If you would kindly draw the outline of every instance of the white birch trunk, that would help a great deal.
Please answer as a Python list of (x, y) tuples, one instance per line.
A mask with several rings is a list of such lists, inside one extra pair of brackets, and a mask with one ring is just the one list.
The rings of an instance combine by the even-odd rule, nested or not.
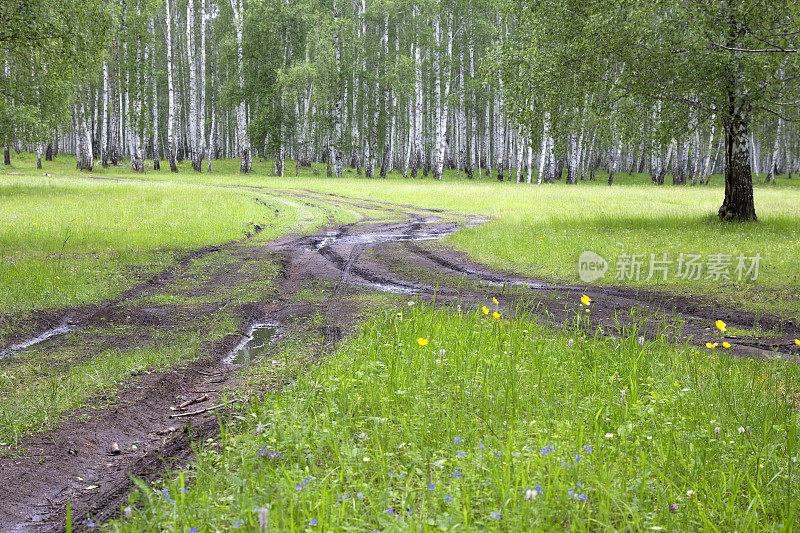
[[(152, 117), (151, 118), (151, 142), (154, 170), (160, 170), (160, 148), (158, 136), (159, 107), (156, 72), (156, 65), (155, 44), (151, 40), (150, 47), (151, 64), (150, 68), (151, 104)], [(150, 34), (155, 40), (155, 23), (153, 18), (151, 17), (149, 22)]]
[(527, 163), (526, 184), (532, 184), (533, 168), (533, 163), (534, 165), (533, 156), (533, 145), (531, 140), (530, 142), (526, 142), (527, 159)]
[(491, 132), (491, 111), (492, 105), (491, 98), (487, 98), (485, 109), (485, 133), (484, 137), (485, 149), (485, 163), (487, 176), (490, 180), (492, 176), (491, 170), (492, 168), (492, 138), (493, 136)]
[(200, 79), (198, 116), (197, 127), (197, 140), (199, 155), (198, 157), (199, 161), (198, 170), (202, 171), (202, 162), (206, 153), (206, 121), (207, 83), (207, 68), (206, 43), (208, 20), (208, 0), (200, 0), (201, 10), (200, 33), (200, 69), (199, 73)]
[(75, 119), (78, 127), (76, 148), (77, 160), (77, 168), (80, 170), (93, 170), (93, 161), (91, 143), (91, 131), (86, 114), (82, 99), (75, 107)]
[(713, 124), (713, 118), (712, 121), (712, 127), (706, 149), (706, 155), (701, 175), (699, 180), (700, 184), (705, 184), (708, 180), (712, 172), (712, 152), (714, 149), (714, 144), (716, 129), (716, 124)]
[(494, 95), (494, 144), (495, 166), (497, 169), (497, 179), (503, 182), (504, 174), (504, 158), (505, 154), (504, 137), (504, 123), (501, 106), (502, 80), (498, 79), (499, 86)]
[[(468, 139), (466, 114), (465, 73), (466, 64), (463, 46), (460, 53), (459, 76), (459, 99), (458, 122), (458, 137), (459, 141), (458, 146), (458, 161), (457, 166), (459, 169), (466, 168), (467, 147)], [(469, 171), (470, 176), (471, 178), (471, 171)]]
[(189, 77), (188, 88), (189, 95), (188, 110), (188, 126), (187, 137), (192, 166), (195, 171), (199, 171), (198, 165), (199, 161), (198, 116), (199, 110), (197, 69), (198, 71), (197, 59), (196, 54), (194, 4), (195, 0), (188, 0), (186, 11), (186, 42), (188, 77)]
[(773, 148), (769, 155), (767, 174), (767, 183), (775, 183), (775, 168), (780, 149), (780, 144), (783, 126), (783, 121), (782, 117), (778, 117), (778, 119)]
[(103, 63), (103, 81), (102, 106), (102, 118), (100, 134), (100, 151), (101, 163), (104, 168), (108, 167), (108, 110), (109, 100), (108, 96), (109, 86), (109, 74), (107, 61), (104, 58)]
[(549, 112), (545, 112), (543, 120), (543, 128), (542, 141), (540, 155), (540, 159), (537, 180), (537, 184), (542, 184), (544, 177), (548, 157), (549, 145), (549, 135), (550, 121)]
[[(336, 92), (334, 99), (333, 122), (333, 138), (329, 140), (329, 165), (333, 165), (333, 171), (337, 177), (341, 177), (342, 173), (342, 164), (338, 146), (341, 141), (341, 109), (342, 103), (339, 95), (337, 83)], [(334, 21), (334, 25), (337, 29), (334, 35), (334, 42), (336, 66), (337, 73), (341, 72), (341, 48), (340, 38), (338, 32), (338, 21), (337, 0), (333, 0)]]
[[(474, 169), (476, 165), (476, 157), (479, 158), (479, 139), (477, 119), (478, 106), (477, 95), (477, 90), (474, 96), (473, 109), (471, 115), (471, 139), (469, 151), (469, 167), (468, 174), (471, 179), (474, 174)], [(475, 76), (474, 57), (474, 44), (471, 38), (469, 42), (470, 80), (472, 82)], [(477, 161), (480, 178), (480, 161)]]
[(435, 127), (434, 154), (434, 179), (442, 179), (442, 172), (440, 169), (440, 158), (443, 166), (444, 152), (444, 138), (441, 132), (442, 110), (441, 106), (442, 100), (442, 75), (440, 67), (441, 35), (441, 28), (438, 14), (435, 14), (433, 24), (434, 45), (432, 51), (433, 72), (434, 80), (433, 113)]
[(244, 74), (243, 41), (244, 15), (243, 11), (242, 0), (230, 0), (234, 17), (234, 24), (236, 32), (238, 77), (239, 101), (237, 108), (237, 133), (239, 146), (240, 164), (240, 171), (247, 174), (251, 169), (251, 162), (250, 145), (247, 130), (247, 125), (246, 104), (244, 98)]
[[(391, 118), (390, 144), (389, 153), (390, 153), (389, 160), (388, 172), (392, 172), (395, 167), (396, 154), (398, 149), (397, 142), (397, 116), (398, 112), (397, 97), (397, 91), (394, 87), (390, 88), (391, 94), (391, 108), (390, 112)], [(396, 32), (395, 39), (395, 70), (397, 70), (399, 59), (400, 42), (399, 37), (399, 32)], [(386, 36), (388, 40), (388, 27), (387, 25)]]
[[(125, 127), (127, 131), (128, 143), (128, 149), (132, 170), (136, 172), (143, 172), (143, 160), (141, 148), (141, 129), (139, 124), (141, 115), (141, 105), (140, 92), (141, 84), (138, 78), (139, 65), (142, 63), (140, 51), (141, 49), (140, 40), (137, 36), (135, 40), (136, 50), (136, 56), (135, 67), (129, 70), (126, 88), (126, 100)], [(126, 46), (123, 46), (123, 52), (125, 57), (127, 57)], [(131, 87), (133, 87), (133, 93), (131, 96)]]
[(172, 34), (171, 29), (173, 21), (172, 22), (171, 8), (172, 0), (166, 0), (166, 21), (165, 25), (166, 29), (167, 78), (168, 88), (168, 106), (167, 129), (167, 156), (171, 172), (177, 172), (177, 148), (175, 136), (175, 113), (176, 109), (175, 100), (173, 57)]
[[(415, 178), (418, 170), (422, 163), (423, 146), (422, 145), (423, 103), (422, 76), (422, 65), (420, 45), (417, 42), (414, 46), (415, 70), (415, 103), (413, 107), (414, 117), (414, 139), (412, 148), (411, 177)], [(416, 21), (416, 7), (414, 10), (414, 17)]]

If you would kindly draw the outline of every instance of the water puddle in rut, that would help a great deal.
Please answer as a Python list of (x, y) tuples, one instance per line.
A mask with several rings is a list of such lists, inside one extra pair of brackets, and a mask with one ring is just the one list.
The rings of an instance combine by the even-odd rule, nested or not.
[(0, 359), (15, 355), (42, 344), (55, 337), (67, 334), (75, 330), (77, 327), (66, 320), (59, 325), (44, 332), (35, 338), (13, 345), (4, 351), (0, 351)]
[(226, 364), (240, 365), (245, 366), (250, 364), (267, 353), (269, 346), (278, 334), (278, 325), (273, 323), (260, 323), (252, 326), (249, 332), (225, 360)]

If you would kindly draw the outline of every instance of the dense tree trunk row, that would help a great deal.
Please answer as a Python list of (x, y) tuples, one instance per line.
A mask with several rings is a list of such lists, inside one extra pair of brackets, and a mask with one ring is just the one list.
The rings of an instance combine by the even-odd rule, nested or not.
[[(296, 161), (295, 176), (302, 166), (328, 166), (328, 175), (342, 176), (347, 164), (359, 175), (384, 177), (395, 169), (406, 177), (431, 176), (440, 180), (448, 168), (466, 176), (531, 183), (592, 181), (598, 168), (607, 171), (609, 186), (623, 172), (649, 173), (654, 184), (663, 185), (669, 172), (674, 184), (702, 185), (726, 168), (739, 173), (753, 165), (753, 181), (773, 181), (776, 173), (798, 173), (800, 136), (795, 125), (777, 117), (748, 125), (734, 117), (700, 125), (696, 117), (688, 117), (691, 133), (678, 135), (666, 142), (656, 134), (665, 119), (660, 105), (641, 110), (639, 124), (598, 122), (587, 113), (593, 94), (566, 110), (541, 111), (533, 126), (521, 127), (506, 99), (510, 80), (504, 75), (487, 74), (483, 66), (491, 47), (508, 39), (510, 23), (496, 5), (488, 10), (483, 2), (439, 3), (436, 10), (412, 1), (401, 14), (385, 3), (362, 0), (336, 0), (298, 5), (288, 0), (245, 3), (241, 0), (163, 0), (163, 4), (133, 0), (119, 0), (120, 18), (96, 76), (83, 81), (69, 128), (51, 132), (49, 139), (29, 143), (40, 157), (48, 145), (76, 154), (78, 168), (91, 169), (96, 157), (104, 167), (129, 161), (132, 170), (159, 169), (162, 156), (174, 173), (185, 158), (198, 173), (216, 157), (237, 157), (242, 172), (250, 172), (254, 156), (275, 159), (275, 173), (284, 176), (284, 158)], [(5, 142), (4, 159), (9, 164), (11, 142)], [(743, 213), (728, 213), (724, 205), (720, 214), (738, 219)], [(256, 31), (266, 23), (276, 32)], [(741, 194), (737, 187), (729, 187), (731, 197)]]

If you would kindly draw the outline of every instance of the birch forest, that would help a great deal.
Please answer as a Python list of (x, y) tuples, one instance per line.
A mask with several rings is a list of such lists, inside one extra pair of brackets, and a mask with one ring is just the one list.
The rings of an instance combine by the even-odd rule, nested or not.
[[(215, 159), (238, 158), (242, 172), (250, 171), (254, 157), (273, 160), (276, 175), (298, 174), (303, 166), (334, 177), (348, 171), (370, 179), (396, 172), (405, 177), (441, 177), (448, 168), (459, 177), (539, 183), (562, 179), (569, 183), (595, 179), (599, 169), (611, 185), (617, 172), (649, 173), (654, 184), (698, 185), (725, 171), (725, 133), (717, 110), (675, 111), (668, 102), (656, 104), (613, 92), (614, 79), (589, 85), (585, 66), (566, 70), (527, 63), (521, 58), (533, 43), (545, 51), (548, 38), (560, 43), (587, 29), (546, 10), (547, 3), (488, 0), (124, 0), (95, 5), (104, 15), (96, 36), (99, 53), (86, 59), (70, 88), (55, 87), (71, 96), (50, 99), (48, 81), (60, 67), (43, 54), (33, 63), (12, 46), (1, 48), (5, 86), (24, 80), (26, 99), (7, 90), (0, 119), (0, 136), (8, 165), (13, 151), (29, 150), (46, 159), (60, 152), (76, 155), (78, 169), (124, 164), (139, 172), (166, 166), (175, 173), (185, 159), (196, 172), (213, 171)], [(771, 112), (754, 119), (743, 140), (755, 181), (773, 181), (776, 173), (796, 174), (800, 166), (800, 140), (791, 105), (776, 104)], [(793, 77), (790, 66), (777, 63), (770, 67), (784, 87)], [(532, 13), (538, 13), (547, 33), (539, 43)], [(574, 7), (588, 18), (590, 9), (578, 2)], [(654, 76), (682, 76), (669, 71)]]

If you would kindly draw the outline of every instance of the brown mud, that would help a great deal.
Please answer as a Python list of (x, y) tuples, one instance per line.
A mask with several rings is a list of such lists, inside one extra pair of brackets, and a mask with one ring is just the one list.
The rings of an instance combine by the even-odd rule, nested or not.
[[(30, 333), (2, 340), (0, 351), (7, 356), (0, 364), (12, 364), (19, 351), (15, 348), (64, 323), (72, 329), (51, 337), (40, 347), (45, 357), (72, 343), (93, 346), (80, 357), (90, 360), (93, 351), (103, 346), (126, 346), (165, 342), (173, 331), (186, 334), (205, 320), (221, 317), (238, 322), (238, 330), (207, 342), (193, 361), (179, 368), (133, 376), (110, 397), (93, 398), (85, 407), (65, 414), (54, 428), (24, 437), (15, 452), (0, 458), (0, 528), (4, 531), (59, 531), (65, 528), (66, 505), (69, 500), (75, 526), (90, 518), (99, 523), (118, 514), (131, 488), (131, 476), (150, 481), (172, 466), (180, 466), (191, 460), (193, 442), (214, 436), (219, 430), (219, 415), (227, 409), (222, 391), (236, 391), (239, 367), (225, 362), (255, 324), (266, 321), (280, 325), (281, 335), (288, 337), (304, 328), (317, 328), (320, 357), (363, 318), (356, 296), (377, 291), (417, 297), (436, 304), (478, 308), (496, 296), (505, 315), (523, 309), (535, 312), (539, 320), (561, 327), (584, 315), (579, 299), (583, 293), (594, 299), (588, 321), (608, 335), (619, 335), (622, 328), (633, 323), (644, 327), (638, 334), (654, 335), (667, 329), (676, 340), (700, 344), (719, 339), (713, 323), (720, 318), (733, 327), (750, 330), (757, 326), (781, 333), (769, 337), (727, 338), (733, 354), (745, 357), (793, 357), (798, 353), (792, 340), (800, 335), (797, 324), (772, 316), (758, 316), (733, 309), (722, 309), (709, 302), (650, 291), (621, 288), (555, 284), (489, 268), (436, 241), (464, 227), (485, 221), (468, 215), (302, 190), (260, 191), (324, 209), (330, 221), (337, 207), (364, 213), (364, 221), (325, 229), (313, 235), (290, 235), (268, 242), (249, 239), (198, 250), (114, 300), (80, 308), (18, 317), (19, 329)], [(186, 298), (186, 303), (171, 305), (152, 303), (163, 294)], [(312, 287), (324, 296), (315, 300), (302, 299), (301, 292)], [(247, 301), (236, 300), (240, 288), (253, 296)], [(15, 316), (1, 318), (13, 325)]]

